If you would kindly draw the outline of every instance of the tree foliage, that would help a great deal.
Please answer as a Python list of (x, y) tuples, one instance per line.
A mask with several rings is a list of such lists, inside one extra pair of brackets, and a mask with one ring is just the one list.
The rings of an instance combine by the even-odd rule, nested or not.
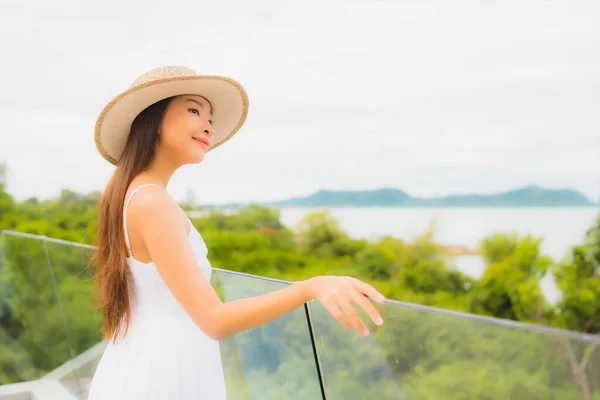
[[(450, 267), (450, 256), (435, 242), (432, 227), (410, 241), (389, 237), (372, 240), (351, 238), (327, 211), (309, 213), (295, 228), (282, 225), (278, 211), (254, 205), (234, 213), (208, 212), (192, 221), (206, 241), (213, 267), (292, 281), (323, 274), (354, 275), (373, 284), (388, 297), (405, 303), (380, 306), (386, 322), (383, 327), (368, 326), (373, 334), (367, 338), (346, 331), (317, 304), (309, 303), (319, 354), (328, 387), (329, 398), (359, 399), (376, 397), (382, 399), (600, 399), (600, 356), (594, 341), (561, 332), (540, 331), (541, 325), (596, 335), (600, 333), (600, 217), (593, 222), (585, 238), (558, 262), (541, 253), (541, 238), (500, 232), (482, 239), (481, 246), (486, 267), (482, 277), (476, 280)], [(0, 239), (0, 384), (37, 379), (99, 342), (99, 313), (95, 310), (92, 295), (93, 273), (88, 248), (4, 234)], [(274, 322), (223, 341), (222, 348), (229, 392), (238, 399), (314, 398), (320, 396), (305, 311), (299, 309)], [(64, 189), (56, 199), (42, 201), (33, 198), (17, 203), (2, 184), (0, 188), (0, 228), (94, 245), (99, 193), (79, 194)], [(231, 300), (274, 290), (284, 285), (222, 272), (215, 273), (213, 283), (222, 299)], [(556, 305), (546, 303), (539, 284), (546, 273), (552, 273), (563, 295)]]

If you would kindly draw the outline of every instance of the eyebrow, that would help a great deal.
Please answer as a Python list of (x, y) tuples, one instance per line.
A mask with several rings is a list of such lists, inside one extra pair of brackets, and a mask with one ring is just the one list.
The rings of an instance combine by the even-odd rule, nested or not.
[[(205, 106), (196, 100), (191, 98), (186, 98), (186, 102), (187, 101), (193, 102), (197, 104), (202, 108)], [(210, 107), (209, 108), (212, 115), (214, 112), (213, 107), (212, 109), (212, 105), (207, 99), (207, 103), (208, 102)]]
[(193, 99), (189, 98), (185, 100), (188, 101), (193, 102), (197, 104), (201, 107), (204, 108), (204, 105), (199, 102)]

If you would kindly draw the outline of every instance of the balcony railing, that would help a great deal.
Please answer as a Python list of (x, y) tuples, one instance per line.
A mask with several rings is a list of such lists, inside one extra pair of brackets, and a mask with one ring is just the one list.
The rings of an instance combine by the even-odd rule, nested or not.
[[(411, 399), (600, 399), (600, 337), (393, 301), (388, 301), (383, 305), (377, 305), (386, 322), (382, 327), (368, 326), (372, 334), (368, 338), (345, 330), (316, 302), (312, 302), (262, 327), (238, 334), (220, 342), (229, 399)], [(93, 269), (89, 258), (91, 246), (14, 232), (4, 231), (0, 238), (0, 399), (85, 399), (89, 383), (104, 347), (99, 334), (100, 314), (93, 309), (92, 286)], [(288, 282), (215, 269), (212, 283), (224, 301), (270, 292), (285, 286)]]

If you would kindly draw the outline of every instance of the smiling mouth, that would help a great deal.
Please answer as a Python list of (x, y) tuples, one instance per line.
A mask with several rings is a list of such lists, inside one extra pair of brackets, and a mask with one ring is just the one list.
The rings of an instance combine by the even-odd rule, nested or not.
[(193, 140), (202, 144), (206, 147), (209, 147), (209, 143), (207, 139), (203, 138), (200, 138), (192, 137)]

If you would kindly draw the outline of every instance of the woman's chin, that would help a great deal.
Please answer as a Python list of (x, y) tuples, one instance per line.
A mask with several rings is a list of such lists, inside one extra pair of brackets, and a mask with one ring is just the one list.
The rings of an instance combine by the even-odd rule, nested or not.
[(190, 164), (196, 164), (200, 163), (204, 160), (205, 154), (205, 152), (198, 152), (193, 154), (189, 157), (188, 162)]

